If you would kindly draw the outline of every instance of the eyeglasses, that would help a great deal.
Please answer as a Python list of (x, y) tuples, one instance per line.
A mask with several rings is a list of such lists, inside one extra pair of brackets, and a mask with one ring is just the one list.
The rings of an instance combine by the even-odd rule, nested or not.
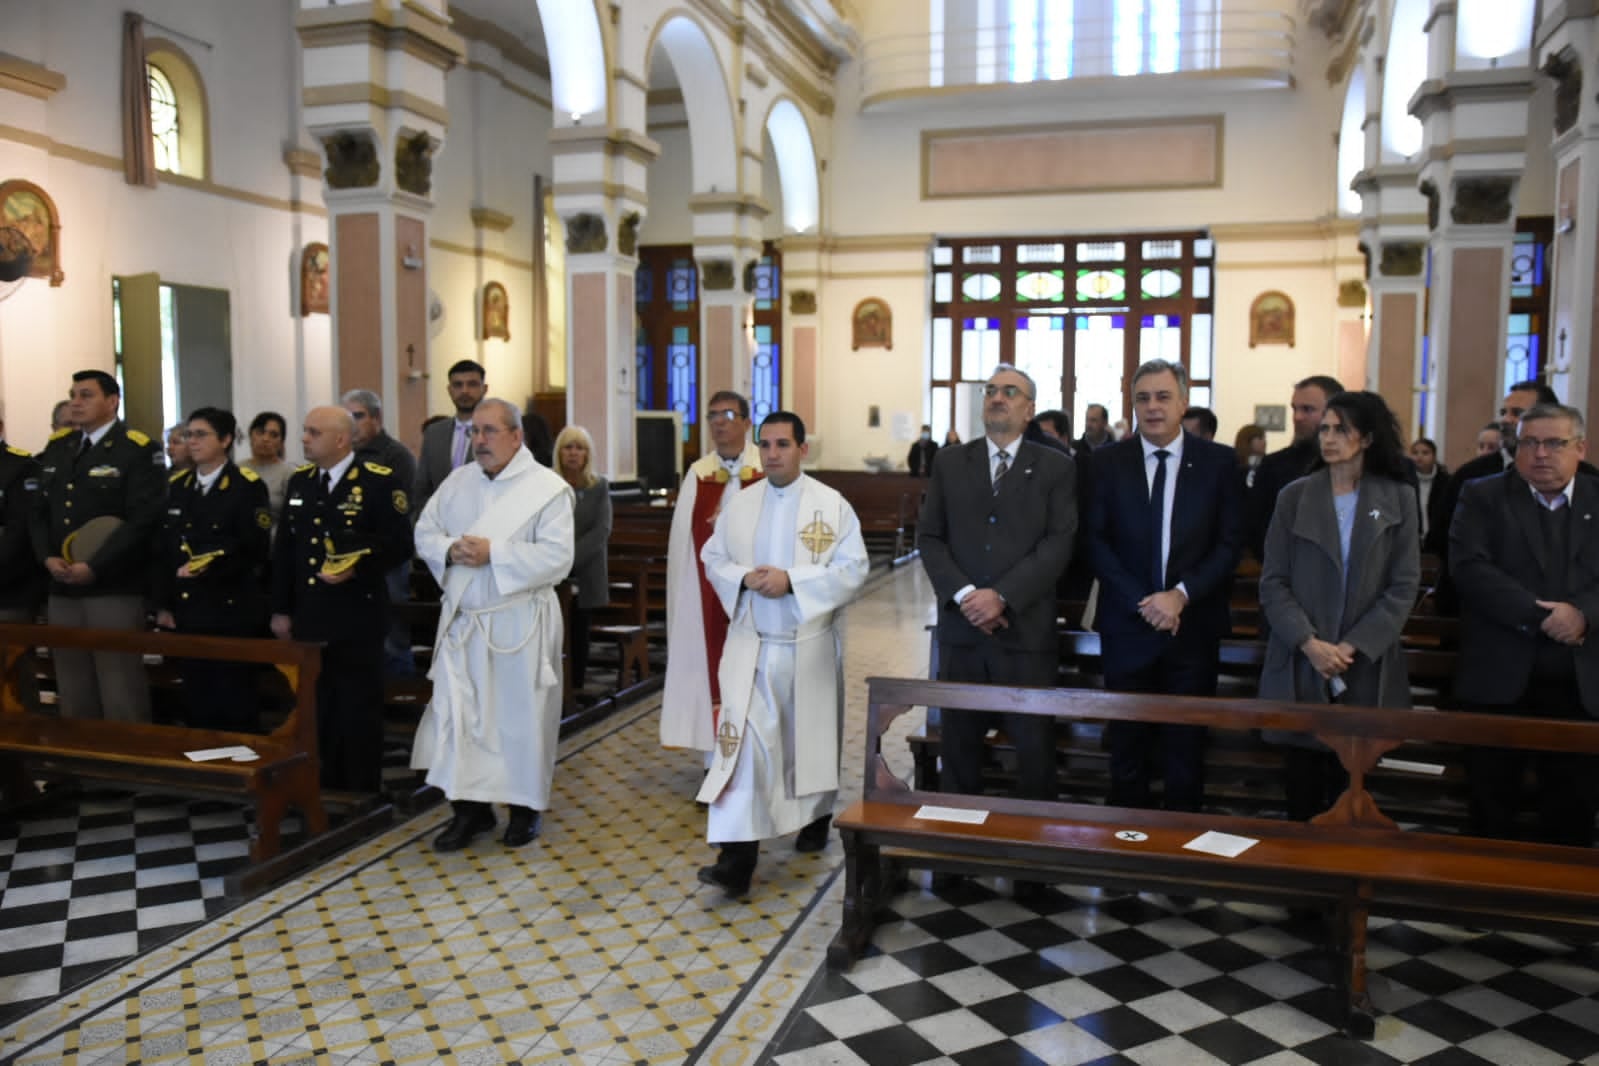
[(737, 409), (718, 409), (707, 412), (707, 419), (712, 422), (719, 421), (725, 421), (730, 422), (738, 420), (742, 417), (740, 413)]
[(1542, 452), (1546, 452), (1552, 455), (1562, 452), (1570, 445), (1582, 438), (1550, 438), (1520, 437), (1518, 444), (1518, 448), (1524, 448), (1535, 454)]
[(984, 388), (984, 397), (991, 399), (1001, 394), (1008, 399), (1014, 399), (1018, 397), (1029, 398), (1022, 387), (1014, 385), (1001, 385), (987, 384)]

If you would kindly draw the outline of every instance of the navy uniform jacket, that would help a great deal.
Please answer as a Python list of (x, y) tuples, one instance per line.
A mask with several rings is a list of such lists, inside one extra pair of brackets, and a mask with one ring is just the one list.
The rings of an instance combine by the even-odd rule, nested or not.
[(74, 428), (57, 431), (40, 455), (41, 487), (33, 509), (32, 538), (37, 561), (62, 556), (63, 541), (93, 518), (110, 515), (125, 521), (91, 560), (96, 579), (86, 587), (52, 583), (51, 594), (75, 597), (115, 594), (146, 594), (153, 545), (161, 524), (166, 484), (165, 456), (161, 446), (119, 420), (112, 423), (97, 445), (80, 455), (83, 434)]
[[(197, 473), (189, 468), (170, 476), (164, 528), (159, 548), (155, 586), (157, 606), (172, 612), (181, 631), (200, 634), (253, 636), (265, 633), (268, 607), (260, 573), (268, 558), (271, 515), (266, 487), (254, 471), (238, 467), (231, 460), (224, 465), (208, 493), (201, 493)], [(221, 551), (195, 576), (179, 579), (177, 572), (190, 558)]]
[[(327, 497), (320, 486), (321, 471), (313, 463), (300, 466), (288, 479), (273, 556), (272, 613), (290, 615), (296, 640), (338, 642), (362, 636), (381, 642), (387, 622), (385, 573), (410, 557), (413, 550), (408, 493), (411, 486), (401, 481), (388, 466), (358, 460), (352, 463)], [(316, 577), (328, 553), (326, 543), (330, 538), (336, 553), (370, 549), (355, 565), (353, 578), (334, 586)]]
[(38, 606), (48, 578), (33, 554), (30, 536), (31, 513), (40, 485), (40, 466), (31, 454), (13, 446), (0, 446), (0, 608), (29, 608)]

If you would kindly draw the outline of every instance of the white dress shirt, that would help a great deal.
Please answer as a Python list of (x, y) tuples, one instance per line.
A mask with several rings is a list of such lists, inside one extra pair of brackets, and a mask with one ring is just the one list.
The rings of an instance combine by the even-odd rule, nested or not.
[[(1140, 440), (1143, 450), (1146, 481), (1146, 493), (1152, 493), (1158, 461), (1154, 453), (1162, 448), (1167, 452), (1163, 507), (1163, 526), (1161, 534), (1161, 551), (1162, 573), (1168, 572), (1174, 499), (1183, 454), (1184, 434), (1180, 432), (1172, 442), (1163, 446), (1156, 445), (1140, 435)], [(1187, 589), (1180, 583), (1176, 586), (1187, 599)]]

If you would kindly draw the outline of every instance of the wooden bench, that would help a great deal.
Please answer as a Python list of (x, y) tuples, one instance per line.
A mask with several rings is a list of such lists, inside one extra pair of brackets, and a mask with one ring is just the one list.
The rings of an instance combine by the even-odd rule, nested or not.
[(928, 481), (902, 472), (877, 473), (818, 469), (805, 472), (840, 492), (856, 512), (864, 539), (871, 549), (888, 552), (892, 561), (897, 563), (909, 557), (915, 545), (916, 526)]
[[(309, 835), (324, 834), (329, 826), (320, 790), (315, 697), (321, 650), (314, 645), (265, 639), (226, 638), (7, 623), (0, 626), (0, 663), (4, 663), (4, 680), (0, 690), (0, 788), (13, 803), (34, 793), (28, 769), (63, 771), (71, 775), (119, 781), (143, 787), (246, 797), (255, 809), (257, 833), (251, 847), (251, 861), (259, 864), (278, 856), (282, 841), (282, 822), (291, 808), (300, 812)], [(40, 647), (293, 666), (295, 703), (287, 718), (268, 735), (92, 719), (66, 719), (26, 711), (18, 697), (18, 672), (32, 667), (33, 650)], [(184, 752), (247, 745), (260, 756), (256, 761), (189, 761)]]
[[(1067, 880), (1134, 891), (1163, 891), (1217, 898), (1317, 906), (1334, 913), (1332, 946), (1339, 956), (1339, 1012), (1346, 1032), (1369, 1037), (1375, 1025), (1365, 969), (1366, 921), (1371, 914), (1569, 935), (1589, 941), (1599, 936), (1599, 850), (1484, 840), (1396, 828), (1365, 787), (1376, 761), (1406, 741), (1599, 754), (1599, 724), (1529, 718), (996, 686), (875, 678), (869, 679), (864, 794), (836, 820), (846, 852), (846, 891), (842, 927), (829, 948), (830, 966), (848, 969), (869, 944), (878, 911), (907, 867), (998, 875), (1034, 881)], [(882, 738), (895, 719), (917, 706), (957, 707), (1063, 718), (1172, 723), (1228, 730), (1278, 729), (1313, 733), (1336, 752), (1351, 781), (1335, 807), (1309, 823), (934, 793), (916, 789), (893, 775), (881, 753)], [(1258, 841), (1232, 859), (1192, 850), (1183, 846), (1210, 829)], [(988, 812), (981, 825), (918, 817), (923, 804)]]

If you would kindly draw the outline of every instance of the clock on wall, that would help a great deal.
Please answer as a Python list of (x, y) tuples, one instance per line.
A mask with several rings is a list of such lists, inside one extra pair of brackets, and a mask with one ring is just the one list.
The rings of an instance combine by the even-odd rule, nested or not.
[(60, 219), (53, 201), (43, 189), (33, 183), (17, 179), (0, 183), (0, 273), (5, 273), (8, 265), (21, 276), (49, 278), (52, 287), (59, 286), (65, 278), (60, 266)]

